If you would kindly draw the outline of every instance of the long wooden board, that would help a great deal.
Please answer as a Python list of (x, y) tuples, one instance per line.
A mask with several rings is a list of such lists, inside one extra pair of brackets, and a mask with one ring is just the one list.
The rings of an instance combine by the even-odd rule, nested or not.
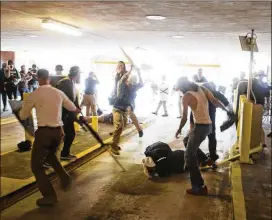
[(22, 107), (22, 101), (13, 100), (9, 100), (9, 103), (11, 107), (13, 113), (19, 122), (24, 128), (27, 133), (33, 137), (34, 137), (35, 133), (35, 130), (33, 118), (32, 116), (28, 118), (25, 120), (21, 120), (19, 116), (19, 112)]

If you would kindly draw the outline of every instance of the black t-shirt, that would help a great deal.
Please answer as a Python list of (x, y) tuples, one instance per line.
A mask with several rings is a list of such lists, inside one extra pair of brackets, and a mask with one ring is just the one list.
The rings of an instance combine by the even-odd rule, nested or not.
[[(29, 85), (35, 85), (33, 84), (37, 82), (37, 79), (34, 77), (38, 77), (35, 75), (33, 76), (32, 74), (32, 78), (29, 82)], [(37, 70), (36, 69), (32, 69), (31, 72), (35, 74), (37, 74)]]
[(88, 77), (85, 81), (85, 94), (90, 95), (94, 95), (96, 92), (96, 88), (97, 80), (93, 79), (93, 77)]

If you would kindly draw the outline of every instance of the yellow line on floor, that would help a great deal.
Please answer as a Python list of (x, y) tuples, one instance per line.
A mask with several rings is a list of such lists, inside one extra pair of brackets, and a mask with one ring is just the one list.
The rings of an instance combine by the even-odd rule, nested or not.
[(9, 118), (4, 118), (2, 119), (1, 117), (1, 125), (4, 125), (17, 122), (19, 121), (15, 118), (13, 117), (7, 117)]
[(242, 183), (242, 179), (241, 170), (240, 164), (236, 163), (232, 163), (231, 166), (231, 176), (232, 192), (232, 196), (234, 212), (234, 220), (246, 220), (246, 211), (244, 195)]

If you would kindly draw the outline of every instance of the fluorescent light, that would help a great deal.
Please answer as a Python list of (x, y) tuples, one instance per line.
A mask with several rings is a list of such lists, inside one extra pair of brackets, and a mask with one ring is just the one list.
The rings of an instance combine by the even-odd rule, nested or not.
[(55, 21), (48, 19), (44, 19), (41, 24), (43, 28), (66, 34), (76, 36), (82, 36), (82, 32), (79, 31), (78, 28), (65, 24)]
[(28, 36), (33, 38), (37, 38), (39, 36), (33, 35), (28, 35)]
[(162, 20), (166, 19), (166, 17), (158, 15), (150, 15), (145, 17), (148, 19), (151, 20)]
[(181, 39), (185, 37), (181, 35), (174, 35), (170, 37), (177, 39)]

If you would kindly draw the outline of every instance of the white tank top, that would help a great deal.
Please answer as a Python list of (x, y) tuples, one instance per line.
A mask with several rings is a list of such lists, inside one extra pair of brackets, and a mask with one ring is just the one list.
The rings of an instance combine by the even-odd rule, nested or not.
[(209, 115), (209, 108), (208, 101), (205, 94), (201, 88), (200, 87), (198, 92), (190, 91), (187, 92), (195, 97), (197, 101), (197, 106), (195, 110), (192, 109), (192, 111), (195, 125), (196, 124), (210, 124), (212, 123)]

